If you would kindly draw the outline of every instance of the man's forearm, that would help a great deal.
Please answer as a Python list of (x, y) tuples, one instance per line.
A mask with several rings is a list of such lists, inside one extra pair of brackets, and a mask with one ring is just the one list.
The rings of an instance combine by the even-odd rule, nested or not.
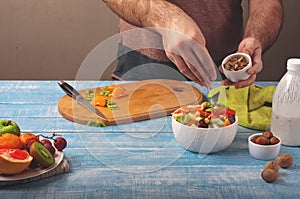
[(268, 49), (273, 43), (276, 39), (279, 33), (282, 24), (283, 16), (283, 11), (282, 4), (281, 0), (249, 0), (249, 17), (244, 34), (244, 38), (253, 37), (257, 39), (261, 44), (263, 50)]
[(165, 0), (103, 0), (111, 10), (115, 12), (119, 17), (133, 25), (141, 27), (152, 27), (157, 28), (156, 31), (163, 35), (168, 34), (165, 30), (173, 30), (168, 33), (173, 31), (173, 33), (177, 32), (181, 33), (187, 37), (196, 41), (203, 46), (207, 45), (205, 39), (200, 29), (192, 18), (185, 13), (182, 9), (175, 5)]
[(165, 18), (166, 12), (180, 12), (180, 9), (174, 5), (164, 0), (103, 0), (111, 10), (117, 14), (121, 18), (134, 25), (142, 27), (156, 27), (159, 22), (159, 26), (163, 26), (164, 20), (170, 20), (172, 19)]
[(178, 22), (176, 20), (179, 18), (183, 19), (184, 18), (190, 18), (184, 11), (175, 5), (167, 1), (163, 0), (103, 0), (111, 10), (117, 14), (121, 18), (131, 24), (141, 27), (150, 27), (167, 28), (174, 29), (178, 28), (174, 25)]

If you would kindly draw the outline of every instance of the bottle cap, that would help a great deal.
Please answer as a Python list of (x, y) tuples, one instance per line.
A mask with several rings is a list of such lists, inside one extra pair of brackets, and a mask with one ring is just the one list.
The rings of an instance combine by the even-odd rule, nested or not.
[(289, 60), (288, 58), (287, 65), (287, 69), (289, 70), (296, 71), (300, 71), (300, 58), (290, 58)]

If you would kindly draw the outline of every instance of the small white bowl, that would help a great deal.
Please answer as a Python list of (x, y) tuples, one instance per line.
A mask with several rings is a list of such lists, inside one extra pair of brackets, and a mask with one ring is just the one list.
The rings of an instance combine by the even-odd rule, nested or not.
[[(248, 54), (244, 53), (234, 53), (229, 55), (222, 61), (222, 65), (221, 65), (225, 76), (231, 81), (234, 82), (238, 82), (238, 81), (247, 79), (247, 78), (251, 75), (247, 74), (247, 70), (252, 67), (252, 63), (251, 58)], [(237, 57), (239, 57), (242, 56), (246, 58), (248, 62), (248, 65), (242, 69), (235, 71), (227, 70), (224, 66), (226, 62), (232, 58)]]
[(216, 153), (225, 149), (232, 143), (236, 135), (238, 127), (238, 116), (235, 117), (235, 122), (228, 126), (220, 128), (198, 128), (185, 125), (175, 120), (172, 115), (172, 126), (173, 132), (178, 143), (186, 150), (202, 154)]
[(248, 138), (248, 142), (249, 152), (251, 156), (257, 159), (264, 160), (270, 160), (274, 159), (278, 156), (280, 149), (281, 144), (281, 140), (280, 138), (276, 136), (279, 140), (279, 143), (278, 143), (274, 145), (263, 145), (257, 144), (251, 141), (254, 138), (258, 136), (262, 135), (262, 133), (257, 133), (250, 135)]

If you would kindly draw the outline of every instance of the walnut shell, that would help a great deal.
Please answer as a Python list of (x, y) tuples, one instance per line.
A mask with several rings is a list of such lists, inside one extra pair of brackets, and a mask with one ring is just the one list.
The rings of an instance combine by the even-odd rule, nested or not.
[(276, 161), (280, 167), (285, 168), (286, 168), (290, 167), (293, 163), (293, 156), (289, 154), (280, 154), (276, 159)]
[(272, 169), (276, 171), (277, 173), (279, 170), (279, 166), (277, 162), (275, 161), (269, 161), (265, 164), (264, 169)]
[(273, 169), (265, 169), (261, 174), (262, 178), (267, 182), (270, 183), (274, 182), (277, 178), (278, 176), (278, 172), (277, 172)]

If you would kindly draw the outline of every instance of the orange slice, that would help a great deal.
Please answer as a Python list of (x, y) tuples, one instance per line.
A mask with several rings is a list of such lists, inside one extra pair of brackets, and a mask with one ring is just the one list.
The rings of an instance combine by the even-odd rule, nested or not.
[(106, 105), (106, 98), (103, 96), (96, 96), (93, 101), (94, 105), (94, 106), (98, 106), (105, 107)]

